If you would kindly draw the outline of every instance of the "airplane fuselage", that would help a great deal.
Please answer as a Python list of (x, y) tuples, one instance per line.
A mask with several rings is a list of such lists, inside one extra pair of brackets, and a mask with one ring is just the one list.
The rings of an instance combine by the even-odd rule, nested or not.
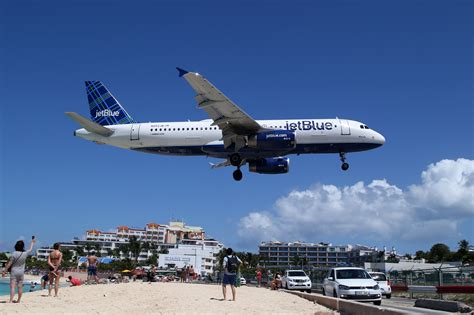
[[(213, 124), (213, 120), (208, 119), (200, 121), (170, 122), (159, 122), (124, 124), (104, 126), (114, 132), (111, 136), (102, 136), (82, 129), (76, 130), (75, 135), (94, 142), (142, 152), (170, 155), (201, 155), (219, 158), (226, 158), (235, 151), (232, 147), (225, 149), (222, 139), (222, 130)], [(364, 124), (356, 121), (336, 118), (337, 119), (303, 119), (281, 120), (256, 120), (263, 128), (274, 130), (294, 131), (296, 146), (288, 150), (277, 151), (267, 150), (260, 150), (244, 147), (238, 151), (242, 158), (247, 158), (284, 156), (289, 154), (358, 152), (376, 148), (384, 144), (385, 140), (381, 134), (369, 128)]]

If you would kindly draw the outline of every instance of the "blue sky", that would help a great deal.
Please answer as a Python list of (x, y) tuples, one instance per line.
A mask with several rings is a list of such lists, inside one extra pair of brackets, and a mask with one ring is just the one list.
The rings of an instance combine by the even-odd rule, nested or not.
[[(473, 138), (472, 64), (473, 10), (472, 1), (294, 1), (229, 2), (215, 1), (11, 1), (2, 3), (0, 13), (2, 41), (0, 70), (1, 138), (1, 203), (0, 250), (10, 249), (15, 240), (35, 234), (42, 245), (69, 240), (90, 228), (108, 230), (120, 225), (142, 227), (148, 222), (166, 223), (170, 218), (184, 219), (189, 225), (202, 225), (209, 234), (236, 248), (256, 251), (261, 237), (278, 237), (284, 242), (300, 236), (305, 241), (395, 246), (404, 252), (428, 248), (435, 242), (444, 242), (455, 248), (457, 241), (464, 238), (473, 242), (472, 181)], [(97, 145), (71, 136), (77, 126), (64, 115), (64, 111), (74, 111), (88, 116), (84, 80), (102, 80), (135, 120), (144, 121), (206, 120), (206, 113), (196, 108), (193, 92), (184, 80), (177, 77), (176, 66), (202, 73), (255, 119), (316, 118), (342, 117), (362, 121), (385, 136), (388, 142), (379, 150), (347, 155), (352, 168), (343, 174), (337, 155), (292, 156), (291, 171), (287, 175), (267, 176), (244, 172), (244, 181), (237, 183), (232, 180), (231, 168), (210, 171), (206, 157), (170, 157), (150, 155)], [(401, 190), (404, 201), (419, 204), (408, 207), (402, 221), (390, 226), (396, 207), (379, 204), (381, 218), (388, 210), (386, 223), (396, 234), (388, 236), (361, 225), (359, 232), (320, 225), (319, 216), (332, 214), (312, 204), (311, 225), (302, 236), (289, 228), (285, 234), (258, 233), (259, 226), (246, 226), (251, 213), (265, 214), (274, 226), (285, 225), (283, 200), (292, 200), (292, 193), (310, 190), (316, 192), (324, 186), (351, 187), (361, 180), (366, 185), (382, 179)], [(454, 163), (435, 164), (433, 172), (443, 167), (456, 169), (468, 179), (458, 187), (463, 193), (441, 209), (424, 201), (411, 186), (433, 187), (422, 184), (421, 173), (444, 158)], [(367, 216), (363, 206), (360, 213), (347, 199), (345, 206), (352, 209), (339, 216), (350, 223), (353, 216)], [(425, 219), (434, 222), (429, 233), (415, 233)], [(418, 222), (412, 229), (397, 230), (401, 225), (410, 226), (412, 219)], [(436, 229), (451, 224), (446, 233), (436, 233)]]

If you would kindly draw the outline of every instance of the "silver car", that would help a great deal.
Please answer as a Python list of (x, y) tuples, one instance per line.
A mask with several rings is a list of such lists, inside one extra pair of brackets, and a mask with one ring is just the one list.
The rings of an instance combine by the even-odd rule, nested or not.
[(380, 272), (369, 272), (369, 274), (378, 284), (380, 288), (382, 295), (389, 299), (391, 298), (391, 289), (390, 282), (386, 275), (384, 273)]

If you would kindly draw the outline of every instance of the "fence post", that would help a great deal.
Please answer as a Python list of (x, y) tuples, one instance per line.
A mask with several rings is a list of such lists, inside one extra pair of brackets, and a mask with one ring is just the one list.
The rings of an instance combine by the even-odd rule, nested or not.
[[(441, 287), (443, 283), (443, 275), (441, 267), (442, 267), (442, 264), (441, 264), (438, 270), (438, 286)], [(439, 297), (442, 301), (443, 299), (443, 294), (441, 293), (439, 293)]]

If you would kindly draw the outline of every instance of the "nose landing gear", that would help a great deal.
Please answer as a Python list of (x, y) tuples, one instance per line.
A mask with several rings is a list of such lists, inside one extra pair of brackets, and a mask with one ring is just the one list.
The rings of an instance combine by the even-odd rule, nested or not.
[(345, 154), (344, 152), (340, 152), (339, 154), (341, 162), (342, 162), (341, 168), (343, 171), (347, 171), (349, 169), (349, 165), (350, 164), (346, 163), (346, 159)]

